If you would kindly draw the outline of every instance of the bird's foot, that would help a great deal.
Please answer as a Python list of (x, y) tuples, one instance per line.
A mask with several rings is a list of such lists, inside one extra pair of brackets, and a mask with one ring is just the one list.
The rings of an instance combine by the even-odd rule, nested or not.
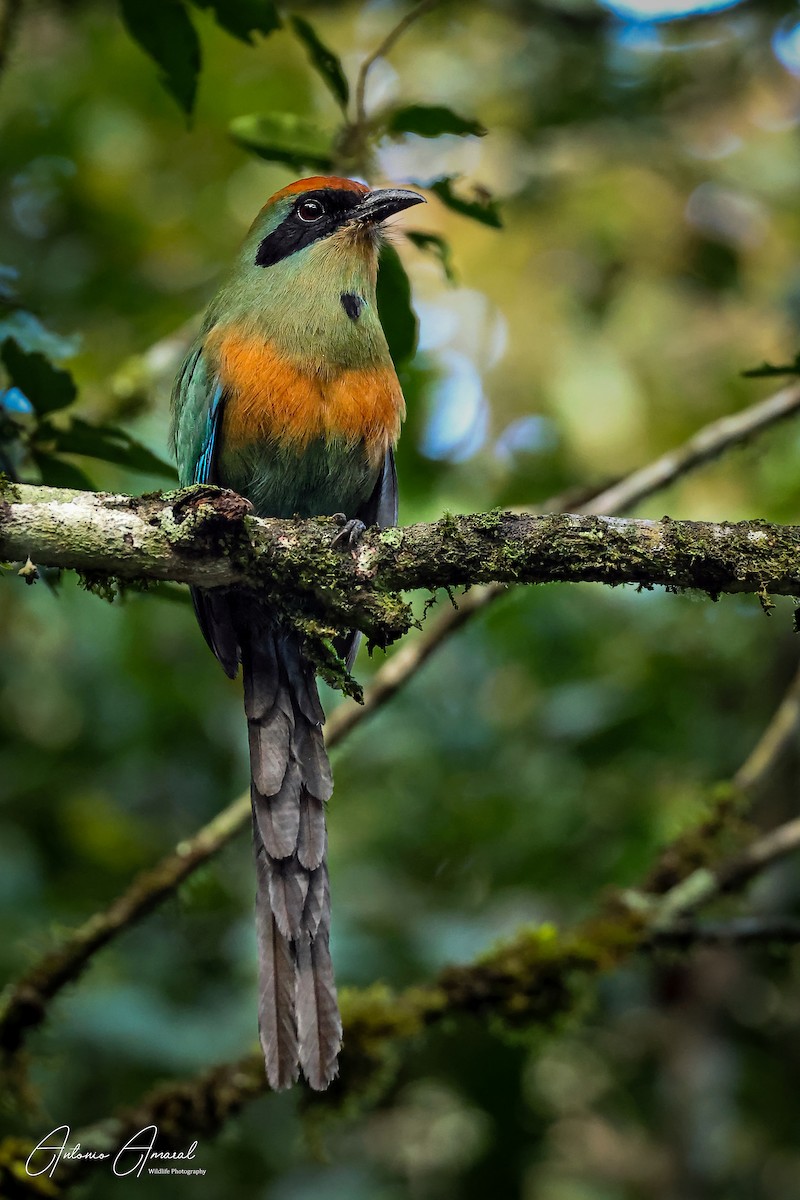
[(344, 513), (338, 513), (333, 515), (332, 519), (340, 523), (342, 527), (332, 540), (332, 547), (345, 546), (353, 552), (357, 549), (359, 543), (366, 529), (365, 523), (356, 517), (348, 519)]

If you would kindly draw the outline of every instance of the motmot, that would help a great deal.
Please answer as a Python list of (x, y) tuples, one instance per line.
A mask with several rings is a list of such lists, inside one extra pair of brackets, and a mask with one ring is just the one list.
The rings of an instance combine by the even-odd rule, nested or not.
[[(404, 399), (377, 311), (376, 282), (383, 221), (425, 198), (406, 188), (371, 189), (356, 180), (315, 176), (292, 183), (271, 197), (253, 222), (234, 267), (209, 306), (198, 335), (179, 370), (172, 396), (172, 434), (181, 484), (212, 483), (237, 491), (264, 517), (336, 516), (342, 526), (333, 541), (353, 547), (367, 525), (390, 526), (398, 521), (394, 448), (405, 412)], [(284, 625), (255, 592), (193, 590), (193, 602), (202, 633), (227, 674), (234, 678), (241, 662), (249, 737), (253, 837), (256, 865), (256, 926), (259, 967), (259, 1031), (269, 1085), (277, 1091), (293, 1084), (301, 1071), (312, 1088), (324, 1090), (337, 1073), (342, 1031), (329, 945), (330, 905), (325, 808), (334, 787), (322, 733), (324, 719), (313, 668), (305, 654), (301, 635)], [(343, 633), (337, 648), (350, 667), (356, 654), (359, 633)]]

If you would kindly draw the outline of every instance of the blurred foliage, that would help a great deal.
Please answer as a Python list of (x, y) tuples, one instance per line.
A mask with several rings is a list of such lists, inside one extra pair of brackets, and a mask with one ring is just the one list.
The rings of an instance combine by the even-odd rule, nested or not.
[[(408, 7), (383, 1), (294, 5), (288, 14), (263, 1), (143, 3), (26, 3), (1, 79), (0, 274), (0, 467), (28, 478), (132, 491), (164, 486), (169, 384), (199, 314), (255, 212), (294, 172), (359, 158), (376, 179), (430, 185), (429, 204), (409, 212), (385, 260), (380, 300), (410, 410), (398, 456), (402, 521), (529, 502), (622, 474), (776, 385), (742, 378), (757, 363), (792, 363), (800, 334), (799, 10), (788, 1), (730, 3), (717, 15), (670, 21), (680, 4), (539, 0), (444, 3), (418, 22), (368, 76), (366, 143), (341, 126), (347, 83)], [(699, 814), (715, 781), (730, 777), (768, 719), (798, 659), (787, 601), (766, 619), (754, 597), (709, 601), (626, 589), (554, 586), (512, 592), (447, 644), (400, 695), (337, 752), (330, 814), (335, 954), (340, 984), (411, 983), (478, 953), (524, 922), (570, 922), (590, 911), (598, 891), (637, 880), (661, 844)], [(170, 1196), (283, 1200), (471, 1200), (488, 1196), (582, 1200), (800, 1197), (796, 1063), (800, 1053), (800, 954), (709, 949), (637, 964), (607, 980), (582, 1022), (529, 1039), (464, 1021), (426, 1036), (406, 1057), (378, 1107), (306, 1134), (300, 1092), (259, 1100), (197, 1154), (203, 1180), (170, 1179)], [(58, 589), (27, 588), (9, 572), (0, 586), (0, 962), (9, 979), (246, 785), (246, 737), (239, 693), (207, 652), (187, 606), (139, 594), (107, 606), (65, 577)], [(245, 1052), (255, 1039), (255, 957), (249, 846), (240, 838), (172, 900), (102, 953), (31, 1041), (30, 1096), (0, 1103), (4, 1126), (23, 1135), (97, 1122), (153, 1084)], [(647, 506), (646, 516), (798, 520), (800, 431), (790, 424), (682, 482)], [(800, 890), (791, 862), (759, 883), (749, 897), (754, 912), (798, 911)], [(774, 822), (794, 811), (797, 753), (760, 797), (761, 816)], [(122, 1200), (148, 1187), (141, 1179), (113, 1182)], [(84, 1189), (89, 1200), (109, 1194), (100, 1170)]]

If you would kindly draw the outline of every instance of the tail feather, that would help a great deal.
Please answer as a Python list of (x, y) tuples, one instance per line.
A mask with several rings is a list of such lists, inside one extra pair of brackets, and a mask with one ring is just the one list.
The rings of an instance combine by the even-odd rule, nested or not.
[(287, 678), (295, 702), (311, 725), (322, 725), (325, 719), (314, 676), (308, 672), (296, 650), (294, 654), (287, 640), (284, 644), (285, 651), (281, 657), (287, 671)]
[(269, 902), (275, 919), (282, 934), (288, 939), (296, 940), (304, 930), (303, 917), (309, 886), (309, 872), (300, 866), (295, 855), (283, 859), (269, 861)]
[(286, 775), (293, 740), (294, 722), (276, 706), (260, 721), (250, 719), (248, 728), (252, 779), (261, 795), (271, 797), (280, 792)]
[(277, 665), (276, 650), (274, 639), (260, 638), (248, 638), (248, 668), (244, 672), (244, 698), (246, 714), (252, 719), (258, 721), (265, 717), (275, 705), (277, 693), (281, 680)]
[[(301, 787), (299, 766), (295, 758), (290, 758), (280, 790), (269, 798), (269, 803), (258, 803), (254, 805), (254, 814), (258, 830), (266, 850), (272, 859), (281, 859), (291, 855), (297, 846), (302, 865), (308, 865), (300, 851), (301, 844), (305, 846), (306, 836), (303, 819), (303, 805), (297, 804), (297, 794)], [(261, 796), (265, 794), (255, 782)], [(322, 824), (324, 830), (324, 813), (322, 813)], [(257, 773), (253, 770), (254, 781)]]
[(327, 867), (324, 863), (311, 873), (308, 890), (304, 903), (303, 918), (303, 928), (312, 937), (316, 935), (325, 915), (329, 915), (330, 901)]
[[(273, 1090), (283, 1090), (296, 1081), (299, 1073), (298, 1039), (294, 1009), (296, 958), (292, 944), (282, 935), (268, 906), (263, 904), (256, 907), (256, 923), (259, 954), (259, 980), (260, 984), (259, 1017), (260, 1037), (268, 1080)], [(259, 894), (268, 887), (266, 878), (267, 866), (263, 849), (256, 849), (256, 866)]]
[(294, 736), (294, 745), (295, 751), (304, 768), (306, 788), (323, 803), (329, 799), (333, 790), (332, 773), (321, 733), (320, 726), (311, 724), (306, 721), (298, 721), (295, 727)]
[(297, 942), (296, 1007), (299, 1053), (303, 1072), (311, 1087), (317, 1090), (324, 1090), (338, 1073), (337, 1057), (342, 1035), (341, 1019), (339, 1014), (327, 930), (321, 927), (314, 938), (304, 936)]
[(324, 860), (327, 847), (327, 837), (323, 801), (303, 788), (301, 792), (299, 811), (299, 825), (296, 844), (298, 857), (302, 865), (312, 871), (319, 867)]
[(304, 661), (297, 639), (276, 629), (254, 604), (238, 614), (251, 759), (253, 822), (257, 872), (256, 904), (260, 987), (259, 1024), (268, 1080), (274, 1089), (288, 1087), (297, 1077), (300, 1066), (311, 1087), (324, 1090), (335, 1075), (342, 1034), (329, 946), (330, 894), (325, 858), (327, 843), (324, 808), (334, 786), (322, 736), (323, 715), (312, 668)]

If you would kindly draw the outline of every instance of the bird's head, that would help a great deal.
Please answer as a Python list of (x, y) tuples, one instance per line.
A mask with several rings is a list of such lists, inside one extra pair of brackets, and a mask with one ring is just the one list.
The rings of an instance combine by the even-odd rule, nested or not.
[(249, 251), (255, 250), (254, 265), (266, 269), (325, 242), (343, 251), (358, 250), (370, 257), (374, 256), (380, 240), (382, 224), (389, 217), (413, 205), (424, 202), (424, 196), (406, 189), (371, 189), (358, 181), (335, 177), (320, 176), (300, 180), (284, 188), (271, 197), (254, 222), (247, 240)]

